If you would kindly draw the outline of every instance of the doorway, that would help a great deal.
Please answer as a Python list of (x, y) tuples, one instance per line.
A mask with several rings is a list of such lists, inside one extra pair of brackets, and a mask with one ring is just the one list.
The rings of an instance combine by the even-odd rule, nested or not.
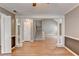
[(36, 36), (35, 40), (42, 40), (42, 20), (34, 20), (35, 24), (35, 28), (36, 30), (35, 33), (36, 31), (35, 35), (36, 34), (35, 38)]
[[(46, 43), (48, 41), (50, 42), (50, 41), (53, 41), (51, 42), (56, 47), (57, 44), (57, 36), (59, 35), (57, 34), (58, 32), (57, 31), (58, 31), (58, 24), (57, 21), (55, 21), (54, 19), (50, 19), (50, 18), (46, 19), (44, 18), (44, 19), (33, 19), (33, 24), (34, 26), (33, 26), (33, 32), (35, 33), (33, 35), (34, 36), (34, 42), (38, 41), (38, 42), (42, 42), (45, 41)], [(51, 45), (49, 44), (49, 45)], [(53, 42), (53, 43), (52, 42)]]
[(31, 32), (32, 28), (32, 20), (28, 19), (27, 18), (24, 22), (24, 41), (31, 41), (32, 35), (32, 30)]
[[(18, 18), (18, 19), (23, 21), (23, 24), (20, 24), (20, 25), (24, 25), (22, 27), (20, 27), (20, 29), (23, 28), (23, 30), (20, 30), (20, 33), (22, 34), (24, 39), (23, 40), (19, 40), (23, 42), (25, 41), (29, 41), (30, 42), (31, 40), (35, 41), (35, 40), (46, 40), (46, 39), (52, 39), (55, 38), (56, 40), (55, 40), (55, 44), (57, 47), (63, 47), (64, 46), (64, 21), (61, 20), (65, 20), (61, 18), (20, 18), (20, 19)], [(37, 36), (40, 36), (38, 35), (37, 31), (41, 33), (41, 39), (36, 38)], [(62, 38), (59, 37), (61, 36)], [(60, 25), (60, 23), (62, 24)], [(23, 32), (21, 33), (21, 31)], [(60, 28), (61, 28), (61, 31)], [(18, 41), (15, 41), (18, 42)], [(20, 21), (21, 22), (21, 21)], [(37, 24), (38, 23), (38, 24)], [(16, 29), (17, 29), (17, 28)], [(28, 30), (27, 30), (28, 29)], [(16, 31), (17, 32), (17, 31)], [(23, 34), (22, 33), (23, 33)], [(29, 34), (28, 33), (29, 33)], [(28, 34), (28, 35), (27, 35)], [(17, 36), (18, 37), (18, 36)], [(20, 44), (20, 43), (19, 43)]]

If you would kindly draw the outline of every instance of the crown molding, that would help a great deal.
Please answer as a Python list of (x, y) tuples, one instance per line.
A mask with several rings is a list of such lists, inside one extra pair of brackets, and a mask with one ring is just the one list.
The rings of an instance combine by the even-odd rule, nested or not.
[(64, 15), (68, 13), (74, 9), (79, 6), (79, 4), (74, 5), (70, 10), (69, 8), (68, 12), (67, 10)]
[(13, 14), (17, 14), (13, 12), (14, 11), (9, 8), (1, 4), (0, 3), (0, 7), (8, 11)]

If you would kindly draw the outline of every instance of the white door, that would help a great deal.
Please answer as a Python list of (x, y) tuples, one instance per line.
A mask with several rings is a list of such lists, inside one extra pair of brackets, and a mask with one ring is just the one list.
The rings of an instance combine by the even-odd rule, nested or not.
[(24, 22), (24, 41), (31, 41), (31, 23), (29, 22)]
[(3, 14), (1, 16), (1, 53), (11, 53), (11, 17), (9, 16), (7, 16)]

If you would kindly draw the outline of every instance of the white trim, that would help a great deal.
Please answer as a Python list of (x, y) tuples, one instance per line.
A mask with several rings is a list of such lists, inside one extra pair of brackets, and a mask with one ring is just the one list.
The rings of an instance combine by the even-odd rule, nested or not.
[(17, 47), (12, 47), (11, 50), (15, 49)]
[(47, 37), (44, 38), (41, 37), (41, 39), (39, 38), (34, 39), (36, 40), (45, 40), (46, 38)]
[(21, 43), (20, 43), (14, 47), (22, 47), (23, 45), (22, 41)]
[(79, 4), (77, 4), (74, 6), (66, 12), (64, 13), (66, 14), (73, 10), (74, 9), (79, 6)]
[(79, 56), (77, 54), (67, 47), (65, 45), (65, 49), (66, 49), (75, 56)]
[(16, 46), (17, 48), (19, 44), (18, 41), (18, 19), (16, 17), (16, 36), (15, 34), (16, 38)]
[(22, 41), (25, 42), (33, 42), (35, 40), (26, 40), (28, 41), (24, 40)]
[(56, 19), (60, 18), (58, 19), (65, 17), (62, 15), (58, 16), (60, 15), (45, 15), (39, 16), (41, 15), (34, 16), (36, 15), (32, 16), (34, 15), (23, 16), (25, 15), (21, 16), (23, 15), (19, 16), (15, 16), (18, 17), (25, 19), (29, 19), (30, 17), (30, 19), (37, 18), (58, 18)]
[[(64, 47), (64, 43), (65, 43), (64, 37), (65, 29), (64, 30), (65, 26), (65, 23), (64, 25), (65, 21), (64, 16), (61, 20), (60, 18), (60, 22), (58, 22), (58, 30), (59, 28), (58, 32), (58, 36), (57, 43), (57, 47)], [(62, 31), (61, 36), (59, 35), (60, 29), (59, 25), (61, 22), (61, 27)]]
[(34, 42), (34, 40), (29, 41), (32, 42)]
[(65, 37), (68, 37), (73, 39), (74, 40), (79, 40), (79, 38), (77, 38), (70, 36), (65, 35)]

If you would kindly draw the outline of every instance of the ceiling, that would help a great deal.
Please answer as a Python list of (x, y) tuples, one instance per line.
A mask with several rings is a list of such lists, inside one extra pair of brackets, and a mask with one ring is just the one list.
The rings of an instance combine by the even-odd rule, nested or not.
[(10, 11), (10, 12), (14, 12), (12, 11), (15, 10), (17, 11), (17, 15), (63, 15), (69, 10), (77, 4), (75, 3), (37, 3), (36, 7), (34, 7), (33, 8), (32, 3), (0, 3), (0, 7), (2, 7)]

